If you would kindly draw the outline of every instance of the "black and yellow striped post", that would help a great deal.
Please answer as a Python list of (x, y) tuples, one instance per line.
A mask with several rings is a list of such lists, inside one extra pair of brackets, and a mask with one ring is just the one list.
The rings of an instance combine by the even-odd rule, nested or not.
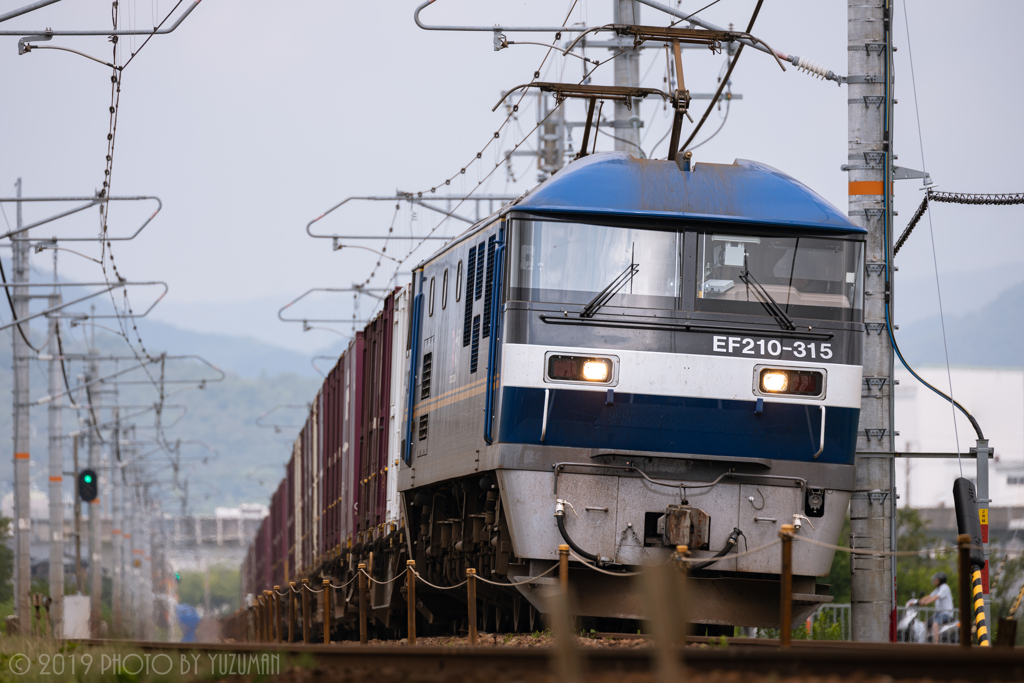
[(990, 640), (985, 616), (982, 583), (981, 568), (976, 565), (972, 567), (972, 595), (976, 630), (976, 634), (979, 646), (984, 647), (990, 647)]

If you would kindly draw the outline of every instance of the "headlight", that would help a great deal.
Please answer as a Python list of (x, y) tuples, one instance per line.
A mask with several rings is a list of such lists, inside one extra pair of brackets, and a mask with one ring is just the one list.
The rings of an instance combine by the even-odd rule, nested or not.
[(783, 368), (761, 368), (756, 371), (756, 387), (759, 392), (767, 394), (777, 394), (795, 396), (808, 396), (819, 397), (823, 395), (824, 387), (824, 373), (818, 371)]
[(763, 391), (775, 393), (776, 392), (784, 392), (788, 386), (788, 378), (785, 372), (781, 372), (767, 371), (762, 374), (761, 381), (761, 387)]
[(547, 357), (547, 365), (546, 372), (548, 381), (577, 383), (584, 384), (613, 384), (616, 378), (615, 373), (614, 359), (601, 357), (557, 355), (552, 354)]
[(583, 365), (582, 375), (585, 380), (597, 382), (606, 382), (610, 375), (609, 361), (602, 359), (598, 360), (587, 360)]

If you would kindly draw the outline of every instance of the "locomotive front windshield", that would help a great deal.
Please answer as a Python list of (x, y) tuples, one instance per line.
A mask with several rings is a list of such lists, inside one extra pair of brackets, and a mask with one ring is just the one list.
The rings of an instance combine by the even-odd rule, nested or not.
[(785, 317), (856, 322), (862, 321), (863, 242), (830, 238), (736, 235), (614, 227), (580, 223), (537, 220), (518, 220), (514, 224), (511, 248), (510, 293), (511, 299), (562, 304), (593, 305), (596, 300), (613, 307), (678, 310), (682, 307), (682, 254), (687, 251), (697, 259), (695, 290), (686, 293), (697, 311), (732, 314)]
[(863, 243), (843, 240), (803, 237), (762, 237), (700, 233), (698, 237), (698, 275), (696, 309), (703, 311), (768, 315), (773, 305), (792, 317), (860, 322), (862, 318)]
[(621, 285), (612, 293), (611, 304), (616, 306), (671, 309), (676, 307), (680, 278), (680, 233), (629, 228), (618, 228), (576, 223), (518, 220), (511, 256), (510, 286), (512, 299), (559, 303), (586, 304), (610, 287)]

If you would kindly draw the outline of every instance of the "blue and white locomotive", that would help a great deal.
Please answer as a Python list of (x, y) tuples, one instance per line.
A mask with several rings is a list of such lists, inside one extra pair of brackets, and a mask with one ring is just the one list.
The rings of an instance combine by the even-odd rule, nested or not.
[[(701, 563), (694, 567), (693, 620), (710, 624), (777, 625), (779, 548), (744, 554), (777, 539), (781, 524), (796, 524), (799, 536), (836, 543), (854, 486), (854, 457), (861, 392), (865, 231), (808, 187), (772, 167), (742, 159), (730, 165), (637, 159), (621, 153), (600, 153), (578, 160), (503, 210), (476, 225), (415, 269), (407, 354), (409, 375), (397, 486), (402, 498), (406, 551), (431, 583), (461, 583), (469, 566), (489, 580), (519, 583), (552, 567), (564, 542), (585, 560), (613, 570), (666, 561), (677, 545), (687, 545)], [(642, 616), (632, 583), (583, 568), (572, 573), (580, 616), (630, 619)], [(508, 589), (484, 588), (493, 629), (517, 629), (543, 607), (549, 576)], [(815, 579), (829, 573), (833, 552), (824, 546), (794, 546), (795, 617), (830, 599)], [(431, 616), (446, 614), (445, 595), (423, 588), (419, 594)]]

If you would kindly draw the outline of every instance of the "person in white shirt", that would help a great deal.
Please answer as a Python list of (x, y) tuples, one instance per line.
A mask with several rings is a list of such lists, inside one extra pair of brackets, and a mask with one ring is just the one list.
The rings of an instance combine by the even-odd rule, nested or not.
[(932, 632), (932, 643), (939, 643), (939, 626), (949, 623), (953, 620), (953, 601), (946, 574), (941, 571), (932, 576), (932, 584), (937, 587), (927, 596), (920, 598), (917, 603), (923, 606), (934, 604), (936, 611), (933, 616), (929, 617), (929, 626)]

